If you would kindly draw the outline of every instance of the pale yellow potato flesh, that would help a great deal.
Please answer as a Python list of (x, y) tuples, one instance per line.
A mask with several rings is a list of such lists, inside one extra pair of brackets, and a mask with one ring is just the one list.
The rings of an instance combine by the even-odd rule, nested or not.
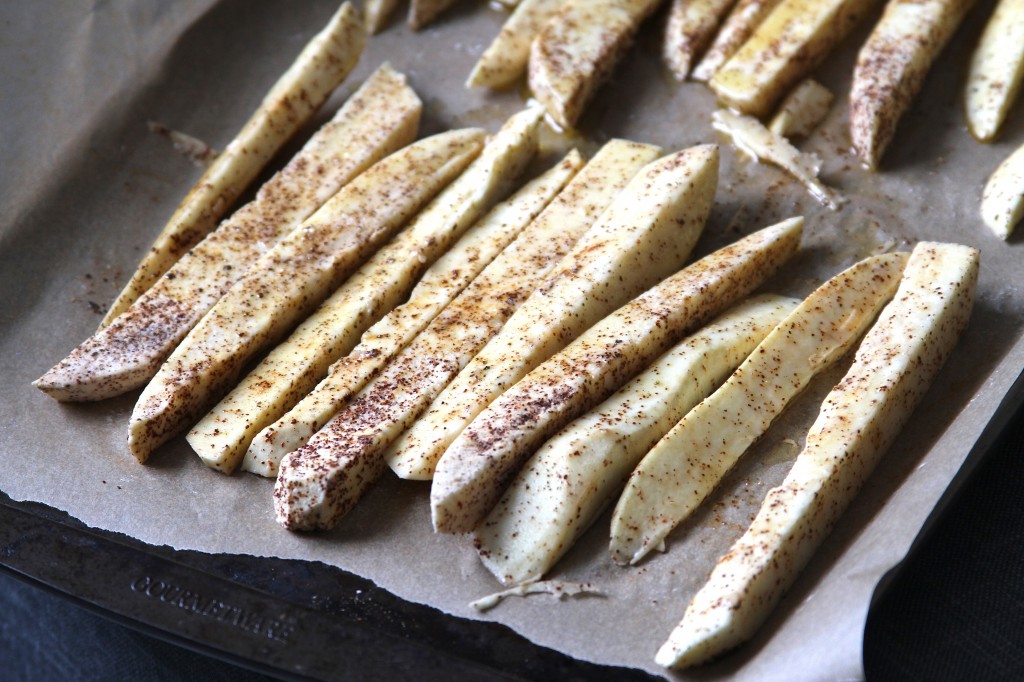
[(1024, 0), (1000, 0), (986, 26), (979, 43), (972, 56), (965, 91), (965, 107), (967, 120), (970, 131), (979, 141), (988, 142), (995, 138), (1018, 94), (1024, 75)]
[(432, 22), (452, 5), (454, 4), (455, 0), (411, 0), (408, 18), (408, 25), (412, 30), (417, 31), (426, 26)]
[(528, 84), (534, 96), (548, 111), (559, 126), (568, 129), (575, 125), (585, 106), (628, 48), (640, 24), (657, 6), (659, 0), (569, 0), (547, 24), (532, 44), (528, 65)]
[(1009, 238), (1015, 227), (1024, 217), (1024, 145), (1004, 160), (989, 178), (983, 191), (980, 210), (985, 224), (999, 237), (1005, 240)]
[(707, 48), (723, 18), (736, 0), (672, 0), (662, 45), (662, 59), (676, 79), (682, 80), (686, 79), (697, 57)]
[(833, 92), (812, 78), (807, 78), (797, 85), (783, 101), (768, 127), (770, 131), (785, 138), (797, 138), (809, 136), (826, 116), (834, 99)]
[(500, 31), (475, 64), (466, 83), (467, 87), (507, 88), (515, 84), (526, 71), (531, 44), (549, 20), (554, 16), (567, 0), (523, 0), (517, 6)]
[[(470, 531), (496, 500), (508, 478), (501, 478), (496, 491), (481, 470), (494, 471), (499, 467), (480, 465), (480, 452), (472, 425), (489, 424), (489, 406), (514, 384), (573, 341), (590, 326), (682, 266), (701, 233), (713, 203), (718, 177), (718, 149), (712, 145), (700, 145), (661, 158), (641, 171), (558, 268), (551, 283), (536, 291), (438, 399), (422, 423), (434, 430), (425, 456), (432, 459), (441, 451), (431, 489), (431, 513), (436, 532), (456, 533)], [(496, 437), (488, 433), (487, 464), (519, 460), (519, 451), (510, 442), (511, 453), (500, 452)], [(529, 415), (520, 413), (520, 423), (526, 429)], [(637, 321), (638, 331), (646, 326)]]
[(738, 51), (716, 72), (709, 82), (722, 104), (758, 118), (768, 115), (782, 96), (822, 61), (870, 10), (879, 0), (784, 0), (775, 7)]
[(35, 385), (60, 401), (101, 400), (144, 386), (185, 335), (250, 266), (362, 171), (415, 139), (423, 105), (402, 76), (386, 64), (379, 68), (283, 169), (262, 186), (255, 199), (237, 211), (183, 257), (114, 322), (82, 343), (65, 359), (37, 381)]
[(773, 330), (718, 390), (692, 410), (647, 454), (631, 475), (612, 515), (610, 554), (618, 564), (636, 563), (661, 544), (669, 533), (699, 506), (752, 443), (766, 431), (772, 422), (817, 373), (828, 367), (852, 346), (895, 292), (908, 255), (902, 252), (869, 257), (841, 273), (818, 288)]
[(724, 20), (711, 45), (689, 76), (694, 80), (707, 83), (719, 69), (747, 40), (780, 0), (739, 0)]
[(572, 151), (563, 161), (524, 187), (511, 198), (496, 207), (435, 263), (415, 287), (408, 302), (397, 307), (366, 331), (354, 349), (330, 367), (328, 374), (313, 390), (277, 420), (258, 433), (249, 446), (242, 461), (242, 469), (268, 477), (276, 477), (280, 460), (287, 454), (299, 448), (326, 423), (388, 362), (420, 332), (512, 241), (538, 216), (586, 162), (578, 152)]
[(858, 54), (850, 94), (850, 131), (855, 150), (862, 163), (870, 169), (877, 168), (896, 131), (898, 122), (920, 90), (932, 64), (973, 4), (975, 0), (889, 0), (881, 18)]
[(656, 661), (662, 666), (682, 668), (703, 663), (752, 637), (864, 483), (913, 410), (954, 347), (970, 316), (978, 268), (978, 251), (964, 246), (922, 242), (914, 248), (894, 300), (885, 308), (860, 345), (852, 367), (824, 401), (818, 417), (807, 436), (805, 446), (783, 483), (769, 492), (748, 530), (716, 565), (709, 579), (688, 605), (684, 617), (657, 654)]
[(385, 28), (390, 17), (399, 3), (398, 0), (365, 0), (364, 9), (367, 28), (368, 32), (372, 35), (377, 34)]
[(609, 141), (558, 197), (406, 348), (341, 412), (300, 449), (283, 458), (275, 490), (275, 508), (278, 521), (291, 529), (332, 528), (385, 469), (383, 450), (497, 331), (540, 284), (642, 166), (661, 153), (656, 147), (618, 140)]
[(215, 228), (219, 220), (277, 152), (312, 116), (357, 64), (366, 40), (366, 33), (358, 9), (346, 1), (325, 26), (305, 47), (291, 66), (278, 80), (240, 131), (210, 165), (176, 210), (138, 266), (131, 279), (109, 308), (100, 325), (101, 330), (112, 322), (163, 276), (177, 260)]
[(479, 154), (486, 133), (478, 129), (465, 129), (436, 135), (408, 146), (371, 167), (339, 192), (306, 221), (267, 252), (228, 291), (182, 341), (142, 392), (130, 418), (128, 446), (138, 460), (145, 462), (152, 450), (185, 428), (215, 402), (235, 380), (246, 361), (279, 338), (327, 297), (352, 271), (470, 163)]
[(478, 158), (399, 233), (367, 261), (282, 343), (275, 348), (188, 433), (187, 440), (206, 465), (229, 474), (236, 469), (254, 436), (298, 402), (323, 378), (331, 364), (354, 348), (363, 332), (407, 297), (418, 279), (495, 201), (504, 198), (536, 153), (543, 111), (537, 106), (514, 115), (485, 147)]
[(505, 585), (516, 584), (543, 576), (617, 497), (634, 466), (683, 415), (718, 386), (752, 350), (800, 301), (766, 294), (740, 304), (679, 343), (604, 402), (566, 426), (540, 448), (518, 474), (492, 510), (474, 531), (474, 544), (484, 565)]

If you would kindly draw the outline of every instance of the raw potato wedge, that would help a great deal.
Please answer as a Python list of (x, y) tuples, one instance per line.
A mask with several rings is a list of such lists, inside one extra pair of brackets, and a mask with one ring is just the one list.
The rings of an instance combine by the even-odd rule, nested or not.
[(1015, 226), (1024, 216), (1024, 146), (1021, 146), (1003, 162), (990, 177), (984, 189), (981, 201), (981, 214), (985, 223), (996, 235), (1005, 240), (1009, 238)]
[(365, 29), (357, 9), (346, 1), (319, 34), (313, 37), (294, 62), (269, 91), (254, 114), (235, 137), (210, 165), (173, 214), (125, 287), (113, 303), (101, 322), (100, 330), (110, 324), (168, 271), (180, 257), (214, 229), (218, 221), (282, 146), (303, 126), (356, 65), (366, 41)]
[(569, 129), (575, 124), (587, 103), (612, 70), (631, 43), (640, 24), (657, 6), (659, 0), (571, 0), (549, 21), (532, 45), (528, 66), (528, 83), (533, 94), (545, 107), (559, 126)]
[(800, 302), (796, 299), (765, 294), (742, 303), (678, 344), (607, 400), (574, 421), (546, 442), (522, 469), (496, 505), (475, 531), (474, 542), (483, 564), (505, 585), (521, 583), (544, 575), (617, 497), (634, 466), (683, 415), (709, 394), (745, 359), (752, 349)]
[(431, 490), (432, 517), (435, 531), (453, 533), (469, 531), (487, 510), (467, 508), (465, 490), (466, 468), (475, 466), (474, 457), (462, 458), (463, 447), (456, 447), (458, 435), (503, 392), (607, 314), (682, 266), (702, 231), (717, 189), (719, 151), (712, 145), (702, 145), (665, 156), (644, 168), (556, 269), (551, 282), (535, 292), (448, 387), (421, 422), (430, 436), (422, 441), (425, 451), (416, 457), (434, 460), (441, 451)]
[(408, 25), (412, 30), (417, 31), (431, 23), (441, 14), (454, 4), (455, 0), (411, 0), (408, 18)]
[(882, 16), (858, 55), (850, 95), (850, 127), (853, 144), (859, 158), (870, 169), (876, 169), (894, 135), (898, 122), (920, 90), (932, 64), (973, 4), (975, 0), (889, 0)]
[(1019, 91), (1024, 75), (1024, 0), (1001, 0), (990, 19), (978, 45), (972, 56), (965, 92), (967, 122), (971, 132), (979, 141), (990, 142), (998, 132)]
[(665, 63), (678, 81), (686, 79), (695, 60), (710, 43), (722, 19), (736, 0), (673, 0), (671, 6), (665, 32), (662, 56)]
[(247, 360), (273, 342), (320, 303), (366, 258), (472, 161), (483, 145), (484, 130), (466, 129), (436, 135), (408, 146), (374, 165), (344, 188), (299, 227), (270, 250), (226, 293), (175, 350), (141, 394), (130, 419), (128, 445), (135, 457), (144, 463), (152, 450), (189, 425), (228, 389)]
[(921, 242), (915, 247), (895, 297), (863, 339), (849, 372), (827, 397), (788, 476), (780, 486), (770, 491), (749, 529), (717, 564), (709, 579), (690, 603), (682, 620), (659, 651), (655, 660), (661, 665), (680, 668), (700, 664), (749, 639), (762, 624), (871, 473), (946, 360), (969, 320), (978, 268), (978, 252), (965, 246)]
[(768, 115), (781, 97), (823, 60), (877, 2), (877, 0), (783, 0), (763, 21), (748, 40), (710, 79), (709, 84), (722, 104), (758, 118)]
[(507, 88), (514, 85), (526, 71), (531, 44), (546, 24), (566, 2), (566, 0), (523, 0), (517, 6), (496, 37), (483, 53), (472, 70), (466, 84), (467, 87)]
[(393, 13), (398, 4), (398, 0), (365, 0), (364, 7), (367, 29), (371, 35), (375, 35), (385, 28), (390, 17)]
[(327, 376), (308, 394), (278, 420), (265, 428), (253, 439), (242, 461), (242, 469), (265, 476), (276, 476), (279, 462), (284, 455), (299, 448), (332, 417), (388, 362), (399, 352), (513, 240), (527, 227), (583, 166), (584, 160), (578, 152), (572, 151), (562, 162), (523, 188), (512, 198), (498, 206), (431, 267), (413, 291), (408, 302), (394, 309), (364, 333), (355, 349), (332, 365)]
[[(206, 465), (231, 474), (237, 467), (254, 436), (298, 402), (324, 377), (331, 363), (352, 350), (365, 330), (407, 297), (421, 274), (487, 209), (506, 194), (536, 153), (543, 113), (539, 106), (514, 115), (486, 146), (480, 156), (397, 235), (366, 262), (280, 345), (276, 348), (201, 420), (186, 438)], [(464, 262), (473, 239), (459, 249)], [(448, 300), (444, 299), (437, 304), (441, 308)]]
[(414, 419), (502, 325), (541, 282), (637, 172), (660, 152), (656, 147), (612, 139), (539, 217), (475, 279), (472, 283), (341, 412), (302, 448), (283, 459), (275, 489), (275, 507), (278, 521), (291, 529), (329, 528), (334, 526), (384, 470), (383, 449)]
[(740, 115), (728, 110), (721, 109), (712, 114), (712, 127), (729, 136), (738, 148), (755, 160), (765, 160), (778, 166), (799, 180), (817, 200), (832, 210), (838, 210), (842, 200), (835, 192), (821, 183), (817, 178), (821, 165), (821, 159), (813, 154), (799, 152), (789, 141), (770, 130), (753, 117)]
[(631, 476), (613, 512), (610, 549), (613, 560), (618, 564), (636, 563), (661, 544), (665, 537), (705, 499), (738, 459), (815, 375), (841, 357), (855, 342), (895, 292), (908, 256), (905, 252), (869, 257), (829, 280), (816, 290), (773, 330), (718, 390), (692, 410), (646, 455)]
[(431, 491), (432, 514), (436, 528), (446, 532), (466, 532), (474, 529), (493, 507), (509, 482), (525, 461), (548, 437), (581, 413), (594, 406), (642, 370), (686, 333), (750, 292), (798, 250), (803, 219), (797, 219), (766, 229), (712, 254), (669, 277), (594, 325), (561, 351), (546, 360), (492, 402), (460, 434), (439, 460)]
[(834, 98), (833, 93), (814, 79), (806, 78), (783, 101), (768, 127), (772, 132), (785, 138), (805, 137), (811, 134), (826, 116)]
[(133, 305), (106, 328), (90, 337), (34, 385), (59, 400), (101, 400), (143, 386), (186, 334), (249, 267), (356, 176), (381, 159), (415, 139), (423, 105), (402, 76), (386, 65), (381, 66), (289, 163), (262, 187), (254, 200), (237, 211), (179, 261)]
[(707, 82), (719, 69), (747, 40), (780, 0), (739, 0), (724, 21), (712, 43), (701, 60), (693, 70), (690, 77), (696, 81)]

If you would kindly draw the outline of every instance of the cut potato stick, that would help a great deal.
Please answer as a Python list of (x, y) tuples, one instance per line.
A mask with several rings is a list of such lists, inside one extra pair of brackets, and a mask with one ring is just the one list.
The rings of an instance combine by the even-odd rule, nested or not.
[(755, 160), (763, 159), (778, 166), (789, 173), (802, 183), (816, 199), (832, 210), (838, 210), (842, 200), (835, 192), (818, 181), (817, 176), (820, 171), (821, 161), (816, 155), (800, 152), (786, 139), (771, 131), (753, 117), (740, 115), (728, 110), (721, 109), (712, 114), (712, 126), (717, 130), (729, 136), (738, 148)]
[(518, 474), (500, 500), (476, 530), (474, 543), (484, 565), (505, 585), (516, 584), (545, 574), (617, 497), (634, 466), (686, 412), (706, 397), (745, 359), (752, 349), (798, 304), (800, 300), (765, 294), (740, 304), (679, 344), (596, 408), (571, 423), (544, 444)]
[(401, 432), (491, 337), (533, 291), (642, 166), (658, 154), (658, 148), (614, 139), (605, 145), (595, 157), (533, 223), (474, 280), (455, 300), (358, 395), (355, 400), (313, 437), (305, 447), (283, 458), (275, 490), (275, 506), (278, 521), (291, 529), (331, 528), (384, 470), (383, 449)]
[(491, 509), (525, 460), (552, 434), (587, 409), (594, 406), (644, 368), (686, 333), (752, 290), (798, 250), (803, 219), (795, 219), (767, 229), (712, 254), (669, 277), (593, 326), (568, 346), (537, 367), (492, 402), (463, 431), (439, 460), (431, 491), (431, 505), (435, 528), (443, 532), (467, 532), (475, 528)]
[(570, 129), (576, 122), (586, 104), (607, 77), (631, 43), (640, 24), (657, 6), (659, 0), (570, 0), (546, 25), (532, 45), (528, 66), (528, 82), (533, 95), (542, 103), (559, 126)]
[(332, 17), (324, 29), (313, 38), (267, 94), (256, 111), (236, 136), (210, 165), (173, 214), (125, 287), (104, 316), (100, 328), (107, 326), (165, 274), (180, 257), (207, 235), (278, 150), (303, 126), (356, 65), (366, 41), (365, 30), (358, 11), (346, 1)]
[(1024, 146), (1021, 146), (1003, 162), (990, 177), (984, 189), (981, 202), (981, 214), (985, 223), (996, 235), (1005, 240), (1009, 238), (1015, 226), (1024, 216)]
[(133, 411), (129, 426), (129, 450), (144, 463), (152, 450), (183, 429), (221, 396), (248, 359), (276, 340), (331, 293), (371, 253), (473, 160), (483, 146), (484, 130), (466, 129), (436, 135), (408, 146), (374, 165), (333, 197), (310, 218), (266, 253), (217, 303), (178, 346), (144, 390)]
[(367, 30), (371, 35), (375, 35), (385, 28), (390, 17), (399, 3), (398, 0), (365, 0), (364, 9), (366, 20)]
[(464, 505), (461, 486), (466, 466), (473, 467), (473, 458), (460, 458), (459, 434), (502, 393), (608, 313), (682, 266), (707, 220), (717, 186), (718, 152), (714, 145), (702, 145), (669, 155), (644, 168), (555, 271), (552, 281), (533, 294), (500, 331), (447, 388), (421, 422), (421, 433), (426, 433), (418, 452), (408, 453), (427, 462), (441, 454), (431, 491), (432, 518), (437, 532), (464, 532), (472, 529), (467, 514), (483, 514)]
[(408, 18), (408, 25), (412, 30), (417, 31), (426, 26), (432, 22), (452, 5), (454, 4), (455, 0), (411, 0)]
[(693, 80), (707, 82), (719, 69), (747, 40), (780, 0), (739, 0), (724, 21), (714, 40), (701, 60), (693, 70), (690, 76)]
[(618, 564), (635, 563), (659, 546), (668, 534), (698, 507), (748, 448), (818, 372), (828, 367), (851, 347), (896, 290), (908, 254), (900, 253), (869, 257), (829, 280), (815, 291), (764, 340), (717, 391), (692, 410), (646, 455), (631, 476), (613, 512), (610, 549), (613, 560)]
[(466, 86), (471, 87), (505, 88), (513, 85), (526, 71), (531, 44), (549, 20), (554, 16), (567, 0), (523, 0), (518, 5), (495, 38), (482, 54), (469, 75)]
[(299, 225), (348, 182), (376, 162), (415, 139), (423, 104), (401, 76), (386, 65), (380, 67), (323, 128), (315, 134), (290, 163), (261, 188), (254, 201), (241, 208), (179, 261), (133, 305), (106, 328), (89, 338), (34, 385), (59, 400), (101, 400), (143, 386), (186, 334), (254, 262)]
[(858, 55), (850, 95), (850, 127), (853, 144), (859, 158), (868, 168), (875, 169), (892, 139), (899, 121), (917, 95), (932, 64), (973, 4), (975, 0), (889, 0), (882, 16)]
[(785, 138), (805, 137), (811, 134), (826, 116), (834, 98), (833, 93), (814, 79), (806, 78), (783, 101), (768, 127), (774, 133)]
[(563, 188), (585, 163), (582, 156), (573, 150), (562, 162), (523, 188), (512, 198), (496, 207), (430, 268), (413, 291), (408, 302), (394, 309), (364, 333), (355, 349), (330, 367), (328, 375), (307, 395), (275, 422), (265, 428), (253, 439), (242, 461), (243, 470), (271, 477), (276, 476), (281, 457), (300, 447), (331, 418), (388, 362), (425, 328), (450, 300), (456, 297), (498, 254), (505, 246), (519, 235)]
[(758, 117), (767, 116), (781, 97), (823, 60), (873, 6), (877, 4), (877, 0), (782, 0), (763, 21), (748, 40), (710, 79), (709, 84), (724, 105)]
[(806, 444), (783, 483), (769, 492), (749, 529), (717, 564), (707, 582), (691, 601), (682, 620), (655, 657), (660, 665), (679, 668), (700, 664), (749, 639), (762, 624), (866, 480), (932, 382), (969, 320), (978, 268), (978, 251), (957, 245), (921, 243), (915, 247), (895, 297), (863, 339), (849, 372), (826, 398), (806, 440)]
[(972, 56), (965, 92), (967, 121), (972, 134), (980, 141), (989, 142), (995, 137), (1018, 93), (1024, 76), (1024, 0), (1001, 0), (990, 19)]
[(664, 37), (662, 56), (665, 63), (678, 81), (686, 79), (695, 60), (710, 43), (723, 17), (735, 2), (735, 0), (672, 0)]
[[(230, 474), (236, 468), (254, 436), (293, 406), (314, 387), (334, 361), (350, 352), (366, 329), (407, 297), (419, 277), (451, 244), (497, 200), (507, 194), (537, 150), (543, 111), (537, 106), (514, 115), (488, 143), (478, 158), (385, 246), (368, 260), (279, 346), (275, 349), (203, 418), (187, 436), (187, 440), (206, 465)], [(467, 276), (473, 262), (466, 262), (471, 255), (480, 256), (471, 237), (456, 253), (460, 276)], [(443, 299), (435, 304), (439, 310), (448, 300)]]

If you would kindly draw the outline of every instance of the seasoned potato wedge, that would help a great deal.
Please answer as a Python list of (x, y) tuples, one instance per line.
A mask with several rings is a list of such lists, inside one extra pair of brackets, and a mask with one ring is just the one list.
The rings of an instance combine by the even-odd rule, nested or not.
[(710, 43), (724, 15), (729, 11), (735, 0), (672, 0), (663, 42), (662, 58), (674, 76), (679, 80), (686, 79), (695, 60)]
[(760, 117), (768, 115), (781, 97), (823, 60), (877, 2), (877, 0), (782, 0), (763, 21), (748, 40), (708, 81), (721, 103), (745, 113)]
[(386, 64), (378, 69), (323, 128), (317, 132), (288, 164), (261, 188), (254, 201), (241, 208), (179, 261), (131, 307), (107, 327), (81, 344), (65, 359), (35, 383), (37, 387), (60, 400), (101, 400), (143, 386), (186, 334), (259, 257), (299, 225), (350, 180), (381, 159), (415, 139), (423, 104), (401, 76)]
[(576, 122), (586, 104), (610, 73), (630, 44), (640, 24), (657, 6), (659, 0), (570, 0), (547, 24), (532, 45), (528, 66), (528, 82), (533, 95), (544, 105), (558, 125), (570, 129)]
[(852, 368), (827, 397), (806, 439), (806, 444), (783, 483), (768, 494), (749, 529), (717, 564), (706, 584), (691, 601), (682, 620), (657, 654), (656, 661), (663, 666), (684, 667), (699, 664), (750, 638), (772, 610), (860, 488), (899, 431), (955, 345), (969, 318), (978, 268), (978, 251), (957, 245), (921, 243), (915, 247), (893, 301), (883, 311), (859, 347)]
[(985, 223), (996, 235), (1005, 240), (1009, 238), (1015, 226), (1024, 216), (1024, 146), (1021, 146), (1003, 162), (990, 177), (983, 192), (981, 203), (981, 214)]
[(532, 292), (642, 166), (658, 154), (657, 148), (614, 139), (606, 145), (539, 217), (469, 285), (469, 286), (344, 409), (302, 448), (283, 459), (275, 490), (275, 505), (278, 521), (292, 529), (330, 528), (337, 522), (384, 470), (383, 451), (486, 342)]
[(852, 346), (895, 292), (908, 255), (898, 253), (869, 257), (829, 280), (815, 291), (772, 331), (718, 390), (692, 410), (647, 454), (632, 474), (613, 513), (610, 548), (613, 560), (618, 564), (636, 563), (652, 550), (709, 495), (728, 470), (815, 375), (838, 359)]
[(780, 0), (739, 0), (724, 21), (713, 42), (691, 74), (691, 79), (703, 82), (708, 82), (716, 72), (747, 40)]
[(740, 364), (757, 344), (800, 302), (796, 299), (764, 294), (742, 303), (682, 341), (608, 399), (558, 432), (534, 454), (475, 532), (473, 540), (483, 564), (504, 584), (517, 584), (544, 575), (617, 497), (635, 465), (685, 413), (709, 394)]
[(467, 87), (505, 88), (514, 85), (526, 71), (531, 44), (549, 20), (554, 16), (567, 0), (524, 0), (519, 3), (498, 34), (476, 63), (466, 83)]
[(973, 4), (975, 0), (890, 0), (881, 18), (858, 55), (850, 95), (850, 129), (854, 147), (861, 161), (871, 169), (876, 169), (895, 132), (898, 122), (920, 90), (930, 67)]
[(357, 64), (367, 37), (358, 9), (346, 1), (323, 28), (306, 46), (294, 62), (269, 91), (254, 114), (235, 137), (210, 165), (176, 210), (140, 263), (131, 279), (104, 316), (100, 329), (108, 325), (163, 276), (180, 257), (207, 235), (278, 150), (303, 126)]
[(981, 141), (990, 141), (995, 137), (1018, 93), (1024, 76), (1024, 0), (1001, 0), (990, 19), (972, 57), (965, 92), (967, 122), (972, 134)]
[(365, 0), (364, 9), (367, 28), (368, 32), (372, 35), (377, 34), (385, 28), (390, 17), (398, 5), (398, 0)]
[(811, 134), (826, 116), (834, 98), (833, 93), (824, 86), (813, 79), (807, 78), (798, 85), (783, 101), (768, 127), (774, 133), (785, 138), (805, 137)]
[(236, 469), (254, 436), (305, 396), (326, 373), (331, 363), (351, 351), (367, 328), (408, 296), (418, 278), (449, 246), (497, 200), (507, 194), (536, 152), (543, 113), (538, 106), (514, 115), (488, 143), (478, 158), (385, 246), (379, 250), (282, 343), (277, 347), (195, 426), (186, 439), (207, 466), (229, 473)]
[(189, 425), (225, 392), (249, 358), (276, 340), (331, 293), (371, 253), (473, 160), (483, 146), (484, 130), (466, 129), (436, 135), (408, 146), (374, 165), (344, 188), (299, 227), (270, 250), (226, 293), (174, 351), (141, 395), (130, 418), (128, 447), (140, 461), (145, 461), (153, 449)]
[(327, 376), (307, 395), (275, 422), (265, 428), (253, 439), (242, 461), (242, 469), (265, 476), (276, 476), (280, 459), (286, 454), (299, 448), (332, 417), (388, 362), (400, 351), (512, 241), (526, 228), (583, 166), (585, 160), (573, 150), (562, 162), (523, 188), (507, 201), (497, 206), (431, 267), (414, 289), (408, 302), (395, 308), (366, 332), (352, 352), (332, 365)]
[(412, 30), (417, 31), (426, 26), (432, 22), (452, 5), (454, 4), (455, 0), (411, 0), (408, 18), (408, 25)]

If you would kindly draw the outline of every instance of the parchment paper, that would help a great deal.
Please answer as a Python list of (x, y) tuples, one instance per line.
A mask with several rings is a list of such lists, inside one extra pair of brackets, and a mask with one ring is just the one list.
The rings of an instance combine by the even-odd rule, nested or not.
[[(151, 0), (128, 3), (38, 2), (2, 6), (0, 130), (6, 154), (0, 188), (0, 415), (0, 488), (16, 500), (40, 501), (66, 511), (86, 524), (177, 548), (325, 561), (361, 575), (406, 599), (429, 604), (458, 616), (498, 620), (531, 639), (579, 658), (661, 672), (652, 658), (717, 559), (739, 535), (769, 487), (783, 479), (823, 396), (844, 370), (840, 366), (815, 383), (744, 459), (699, 514), (669, 537), (668, 551), (631, 570), (617, 568), (606, 558), (607, 514), (558, 566), (551, 577), (594, 582), (605, 595), (558, 602), (543, 595), (509, 601), (480, 616), (467, 603), (500, 588), (478, 561), (468, 539), (431, 533), (426, 484), (400, 482), (389, 474), (332, 533), (291, 535), (275, 524), (269, 497), (273, 482), (248, 475), (225, 476), (206, 469), (179, 438), (141, 466), (125, 448), (126, 425), (135, 394), (98, 404), (60, 405), (28, 385), (88, 335), (170, 213), (201, 172), (145, 128), (151, 118), (222, 147), (252, 111), (265, 91), (335, 8), (336, 2), (189, 1), (170, 4)], [(780, 171), (745, 161), (725, 146), (718, 201), (697, 256), (794, 212), (808, 215), (804, 253), (766, 288), (801, 294), (866, 254), (933, 238), (970, 244), (983, 250), (979, 295), (971, 326), (907, 428), (824, 546), (756, 639), (718, 664), (681, 678), (842, 679), (861, 677), (861, 635), (870, 595), (880, 575), (899, 560), (1024, 364), (1024, 273), (1020, 237), (1005, 245), (987, 231), (978, 217), (977, 204), (986, 177), (1024, 138), (1024, 111), (1019, 105), (997, 144), (980, 146), (965, 131), (960, 105), (964, 65), (992, 3), (983, 2), (975, 9), (933, 71), (921, 99), (906, 117), (880, 174), (867, 174), (847, 152), (845, 87), (866, 25), (817, 74), (839, 97), (824, 126), (802, 146), (825, 157), (824, 179), (851, 199), (839, 214), (822, 209)], [(470, 124), (493, 129), (524, 104), (521, 93), (468, 92), (461, 86), (474, 60), (501, 25), (503, 13), (468, 2), (435, 27), (414, 35), (399, 21), (369, 43), (360, 65), (317, 118), (321, 122), (384, 59), (406, 74), (427, 105), (424, 133)], [(553, 148), (570, 142), (590, 151), (612, 135), (660, 144), (668, 150), (718, 139), (708, 123), (714, 100), (702, 85), (672, 83), (657, 63), (657, 18), (569, 138), (548, 137)]]

